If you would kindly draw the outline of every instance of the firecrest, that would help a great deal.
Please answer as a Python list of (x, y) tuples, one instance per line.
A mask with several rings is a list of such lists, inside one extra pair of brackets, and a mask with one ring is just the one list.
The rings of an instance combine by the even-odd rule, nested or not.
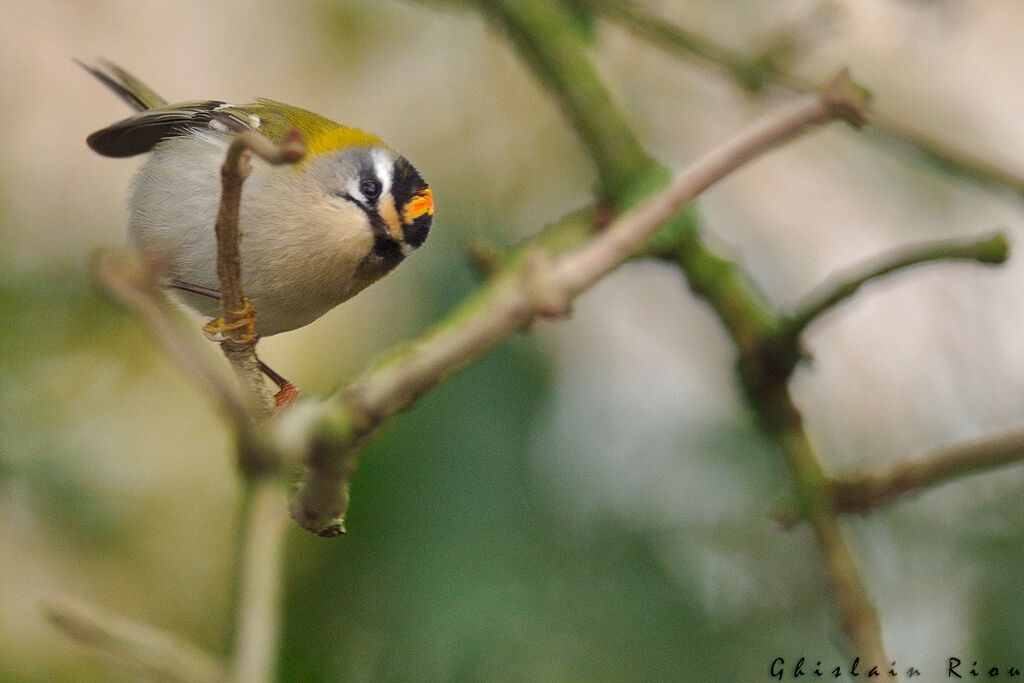
[(104, 60), (95, 66), (81, 65), (139, 113), (87, 136), (88, 145), (102, 156), (125, 157), (151, 152), (149, 159), (135, 175), (128, 200), (130, 242), (145, 257), (158, 264), (183, 303), (210, 318), (220, 316), (214, 225), (220, 199), (220, 169), (233, 134), (254, 129), (278, 144), (294, 128), (306, 138), (307, 154), (297, 165), (273, 166), (254, 158), (252, 172), (244, 186), (240, 214), (242, 280), (245, 293), (255, 307), (260, 335), (270, 335), (304, 326), (390, 272), (427, 239), (435, 209), (430, 188), (412, 164), (377, 137), (291, 105), (259, 97), (253, 104), (235, 105), (220, 101), (197, 101), (169, 104), (126, 70)]

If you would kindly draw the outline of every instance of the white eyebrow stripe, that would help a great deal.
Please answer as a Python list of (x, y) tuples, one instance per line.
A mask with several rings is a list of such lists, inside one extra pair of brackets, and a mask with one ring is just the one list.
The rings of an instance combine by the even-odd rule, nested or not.
[(371, 151), (375, 173), (382, 186), (381, 195), (385, 195), (391, 192), (393, 161), (385, 149), (375, 149)]
[(365, 207), (367, 200), (360, 188), (361, 180), (357, 177), (351, 180), (347, 189), (348, 190), (348, 194), (359, 202), (361, 206)]

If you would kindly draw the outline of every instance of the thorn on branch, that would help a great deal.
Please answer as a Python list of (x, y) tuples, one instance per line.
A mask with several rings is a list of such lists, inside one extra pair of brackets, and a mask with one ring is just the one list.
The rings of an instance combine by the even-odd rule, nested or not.
[(825, 87), (822, 91), (822, 98), (834, 116), (845, 120), (856, 128), (862, 127), (867, 121), (867, 113), (870, 104), (871, 96), (868, 90), (854, 82), (850, 76), (849, 69), (844, 67)]

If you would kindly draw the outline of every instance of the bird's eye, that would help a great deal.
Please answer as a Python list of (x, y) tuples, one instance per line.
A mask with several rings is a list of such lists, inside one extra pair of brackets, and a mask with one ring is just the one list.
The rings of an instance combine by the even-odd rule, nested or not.
[(381, 183), (375, 179), (363, 179), (360, 184), (360, 192), (369, 200), (374, 200), (378, 198), (382, 189)]

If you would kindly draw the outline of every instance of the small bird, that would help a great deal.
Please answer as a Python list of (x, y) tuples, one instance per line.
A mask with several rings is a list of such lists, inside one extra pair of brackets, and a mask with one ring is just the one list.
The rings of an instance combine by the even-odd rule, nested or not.
[(139, 113), (87, 136), (88, 145), (102, 156), (123, 157), (152, 153), (133, 179), (128, 202), (128, 235), (134, 249), (159, 266), (181, 302), (211, 319), (220, 315), (214, 224), (220, 201), (220, 169), (233, 135), (251, 129), (280, 144), (294, 128), (303, 133), (307, 155), (295, 165), (273, 166), (257, 159), (244, 186), (240, 211), (242, 284), (246, 296), (255, 306), (259, 335), (271, 335), (305, 326), (390, 272), (427, 239), (435, 210), (430, 188), (412, 164), (374, 135), (342, 125), (304, 109), (260, 97), (253, 104), (235, 105), (220, 101), (192, 101), (171, 105), (130, 73), (109, 61), (94, 66), (79, 63)]

